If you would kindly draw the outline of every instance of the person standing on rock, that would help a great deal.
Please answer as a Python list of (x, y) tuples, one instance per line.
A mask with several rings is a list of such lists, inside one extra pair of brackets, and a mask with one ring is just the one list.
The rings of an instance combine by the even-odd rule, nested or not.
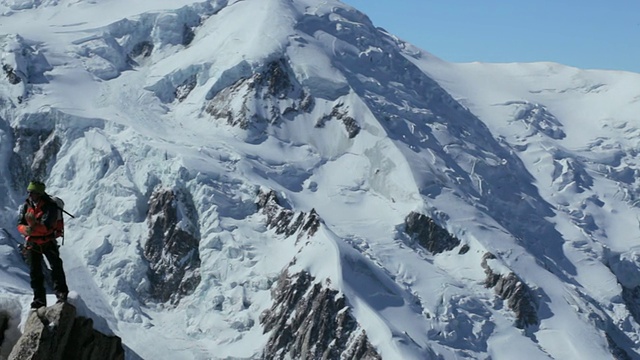
[(54, 228), (59, 213), (57, 205), (45, 192), (45, 184), (37, 181), (31, 181), (27, 188), (28, 196), (19, 211), (18, 230), (25, 238), (26, 259), (30, 267), (31, 286), (35, 295), (30, 307), (34, 309), (46, 306), (46, 292), (44, 283), (43, 262), (43, 256), (46, 257), (51, 267), (55, 294), (59, 302), (66, 302), (68, 293), (68, 288)]

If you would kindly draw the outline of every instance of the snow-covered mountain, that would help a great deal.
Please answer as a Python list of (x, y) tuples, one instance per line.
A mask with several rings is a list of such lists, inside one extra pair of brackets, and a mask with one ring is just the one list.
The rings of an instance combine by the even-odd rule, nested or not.
[(72, 295), (70, 301), (103, 332), (121, 337), (129, 359), (381, 358), (386, 359), (640, 359), (640, 173), (640, 73), (582, 70), (552, 63), (514, 64), (449, 64), (375, 27), (365, 15), (336, 0), (134, 0), (0, 0), (0, 258), (0, 308), (12, 317), (0, 354), (6, 357), (28, 313), (31, 292), (27, 270), (17, 250), (16, 212), (31, 177), (46, 181), (49, 193), (60, 196), (76, 219), (66, 218), (66, 238), (61, 250)]

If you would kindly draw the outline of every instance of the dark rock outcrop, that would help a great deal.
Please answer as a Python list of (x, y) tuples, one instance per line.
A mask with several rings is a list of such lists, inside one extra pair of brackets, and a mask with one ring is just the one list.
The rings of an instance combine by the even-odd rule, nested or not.
[(342, 122), (346, 129), (348, 134), (348, 138), (355, 138), (360, 131), (361, 130), (360, 126), (354, 118), (348, 115), (348, 109), (343, 109), (343, 104), (341, 103), (334, 106), (330, 114), (324, 116), (318, 120), (315, 126), (320, 128), (325, 126), (326, 122), (332, 119), (335, 119)]
[(305, 235), (310, 236), (314, 235), (320, 224), (320, 217), (313, 208), (308, 214), (302, 212), (297, 215), (292, 211), (281, 206), (274, 190), (267, 193), (261, 191), (258, 195), (257, 206), (267, 217), (267, 226), (275, 230), (277, 234), (283, 234), (288, 237), (298, 232), (298, 239)]
[(23, 334), (9, 356), (9, 360), (63, 360), (67, 359), (82, 360), (124, 360), (124, 350), (120, 338), (116, 336), (107, 336), (93, 329), (91, 320), (86, 318), (76, 316), (76, 308), (72, 305), (64, 303), (54, 305), (46, 309), (40, 317), (37, 312), (32, 312), (27, 320)]
[[(253, 128), (264, 130), (267, 124), (276, 124), (285, 119), (293, 119), (296, 114), (310, 113), (315, 104), (315, 99), (310, 93), (308, 88), (302, 86), (297, 80), (286, 59), (281, 59), (267, 64), (264, 68), (250, 75), (239, 79), (225, 88), (215, 92), (206, 106), (206, 112), (215, 118), (225, 120), (229, 125), (236, 126), (246, 130)], [(360, 132), (361, 128), (356, 119), (349, 115), (349, 110), (341, 102), (333, 107), (331, 112), (319, 118), (316, 122), (315, 127), (320, 128), (324, 127), (327, 121), (335, 119), (343, 124), (349, 138), (354, 138)], [(243, 101), (231, 101), (239, 98)]]
[(504, 300), (507, 300), (508, 307), (515, 313), (516, 317), (515, 327), (522, 329), (531, 325), (537, 325), (539, 322), (537, 314), (537, 306), (533, 292), (517, 275), (512, 272), (506, 275), (495, 273), (488, 264), (487, 261), (491, 259), (496, 259), (495, 255), (487, 252), (483, 257), (481, 266), (484, 268), (486, 276), (485, 285), (489, 288), (494, 288), (495, 292)]
[(1, 67), (5, 73), (5, 75), (10, 84), (14, 85), (19, 84), (22, 80), (15, 72), (12, 66), (8, 65), (9, 64), (5, 64)]
[(178, 303), (181, 297), (191, 293), (200, 283), (200, 276), (199, 237), (197, 226), (196, 210), (191, 199), (184, 193), (166, 189), (157, 191), (150, 197), (147, 218), (149, 229), (149, 236), (144, 247), (144, 256), (150, 262), (149, 277), (152, 297), (162, 302)]
[(174, 94), (175, 98), (180, 102), (184, 101), (190, 93), (195, 87), (197, 83), (197, 79), (195, 75), (193, 75), (185, 80), (184, 82), (175, 89)]
[(436, 224), (434, 220), (427, 216), (412, 211), (405, 219), (405, 232), (411, 236), (413, 240), (417, 240), (419, 244), (435, 255), (436, 254), (451, 250), (458, 246), (461, 243), (459, 239), (452, 235), (443, 228)]
[[(281, 59), (267, 64), (264, 69), (255, 73), (249, 77), (240, 79), (213, 95), (205, 110), (209, 114), (218, 119), (224, 119), (229, 125), (236, 126), (246, 130), (252, 126), (262, 130), (268, 124), (275, 124), (300, 112), (308, 112), (313, 105), (313, 101), (309, 94), (303, 90), (302, 86), (297, 82), (285, 60)], [(233, 99), (242, 99), (238, 101)]]
[(270, 332), (271, 336), (261, 357), (265, 359), (381, 359), (375, 348), (370, 344), (366, 335), (351, 314), (343, 296), (339, 296), (337, 291), (324, 287), (319, 283), (314, 283), (314, 278), (304, 271), (291, 277), (286, 271), (281, 274), (276, 287), (272, 290), (273, 306), (262, 314), (260, 320), (264, 327), (265, 333)]

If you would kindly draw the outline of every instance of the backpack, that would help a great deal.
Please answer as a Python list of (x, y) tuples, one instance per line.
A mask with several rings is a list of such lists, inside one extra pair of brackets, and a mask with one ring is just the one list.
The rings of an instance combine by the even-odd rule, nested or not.
[(64, 243), (64, 220), (63, 216), (64, 208), (64, 202), (61, 198), (54, 196), (50, 196), (51, 202), (56, 205), (57, 209), (56, 214), (56, 220), (54, 226), (54, 233), (56, 238), (62, 237)]
[(56, 216), (56, 220), (54, 226), (54, 234), (56, 238), (62, 237), (62, 245), (64, 245), (64, 213), (75, 219), (75, 216), (64, 210), (64, 202), (60, 197), (48, 195), (50, 202), (57, 207)]

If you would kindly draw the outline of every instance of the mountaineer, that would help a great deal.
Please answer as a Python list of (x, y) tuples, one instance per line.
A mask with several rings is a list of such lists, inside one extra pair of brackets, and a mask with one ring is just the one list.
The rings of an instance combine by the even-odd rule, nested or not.
[(30, 267), (31, 286), (34, 293), (33, 301), (30, 308), (35, 309), (46, 306), (46, 292), (44, 283), (43, 264), (43, 256), (46, 257), (51, 267), (55, 294), (58, 302), (66, 302), (68, 291), (62, 260), (60, 256), (58, 244), (56, 240), (57, 232), (62, 230), (57, 228), (62, 212), (57, 204), (45, 191), (45, 184), (38, 181), (31, 181), (27, 188), (28, 196), (19, 211), (18, 230), (25, 238), (26, 243), (24, 248), (27, 262)]

